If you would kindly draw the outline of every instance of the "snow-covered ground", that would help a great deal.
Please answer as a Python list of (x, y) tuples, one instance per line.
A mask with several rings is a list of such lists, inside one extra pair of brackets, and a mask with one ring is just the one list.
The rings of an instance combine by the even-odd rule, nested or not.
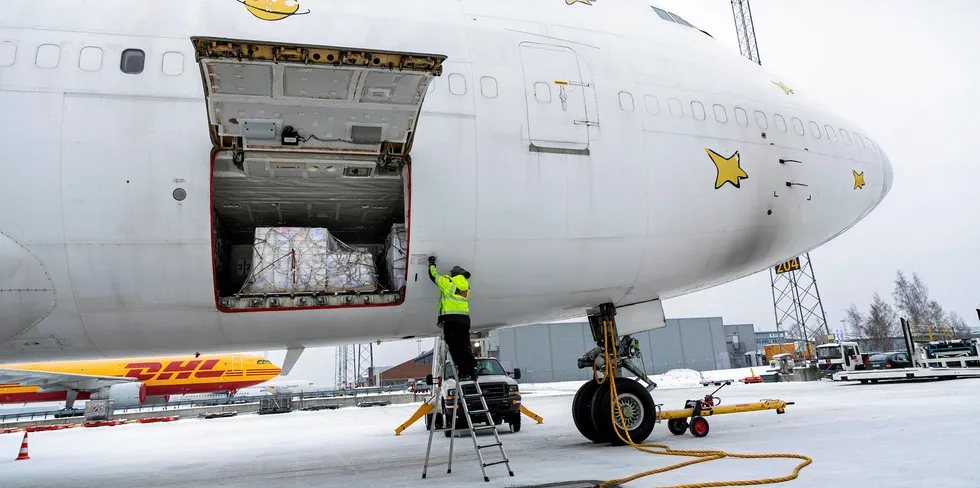
[[(659, 390), (683, 388), (700, 388), (702, 380), (715, 381), (731, 380), (738, 381), (750, 376), (764, 374), (769, 367), (754, 367), (748, 368), (732, 369), (700, 372), (688, 369), (676, 369), (660, 375), (650, 375), (651, 379), (656, 383)], [(521, 385), (522, 394), (534, 396), (557, 396), (574, 394), (586, 380), (545, 383), (526, 383)]]
[[(419, 479), (428, 435), (420, 421), (396, 438), (393, 429), (411, 415), (417, 404), (261, 416), (251, 415), (215, 420), (187, 419), (172, 423), (129, 425), (32, 433), (29, 438), (31, 460), (14, 462), (23, 434), (0, 435), (0, 485), (4, 487), (210, 487), (246, 488), (327, 486), (442, 487), (471, 486), (518, 486), (569, 480), (617, 478), (679, 462), (681, 458), (644, 454), (629, 447), (594, 446), (579, 435), (572, 422), (569, 403), (576, 387), (570, 384), (526, 385), (526, 406), (546, 419), (541, 426), (526, 418), (521, 433), (501, 435), (517, 477), (511, 478), (501, 466), (489, 467), (490, 483), (483, 482), (468, 438), (457, 438), (453, 474), (444, 473), (449, 440), (438, 434), (433, 442), (433, 461), (427, 481)], [(953, 381), (867, 385), (824, 382), (732, 385), (718, 393), (724, 403), (749, 402), (769, 397), (797, 402), (783, 416), (771, 411), (711, 417), (708, 437), (670, 436), (664, 424), (658, 425), (647, 442), (664, 442), (677, 449), (713, 449), (744, 453), (800, 452), (815, 460), (787, 487), (872, 486), (902, 487), (911, 486), (978, 487), (973, 465), (980, 442), (980, 423), (973, 421), (980, 413), (980, 378)], [(691, 466), (626, 484), (637, 487), (782, 476), (791, 472), (797, 461), (726, 459)], [(655, 400), (669, 408), (681, 408), (685, 399), (699, 397), (715, 388), (697, 387), (656, 389)]]

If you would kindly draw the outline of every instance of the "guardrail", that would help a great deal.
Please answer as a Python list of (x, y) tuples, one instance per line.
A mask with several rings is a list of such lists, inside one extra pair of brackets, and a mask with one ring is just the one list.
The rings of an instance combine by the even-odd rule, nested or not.
[[(199, 407), (206, 407), (256, 403), (262, 398), (272, 394), (265, 394), (206, 399), (189, 400), (183, 401), (141, 405), (130, 407), (119, 407), (115, 409), (116, 413), (129, 413), (149, 411), (161, 411)], [(306, 400), (326, 398), (340, 398), (364, 396), (375, 396), (385, 394), (409, 394), (403, 387), (372, 387), (352, 389), (345, 389), (323, 390), (292, 395), (294, 401), (302, 402)], [(64, 418), (68, 419), (82, 416), (85, 412), (81, 409), (65, 410), (66, 409), (6, 414), (0, 414), (0, 424), (10, 422), (29, 420), (41, 420), (57, 418)]]

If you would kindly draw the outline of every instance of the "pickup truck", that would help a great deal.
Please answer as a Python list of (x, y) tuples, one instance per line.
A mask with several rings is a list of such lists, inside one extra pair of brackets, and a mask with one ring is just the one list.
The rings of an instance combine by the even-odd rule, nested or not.
[[(507, 422), (514, 433), (521, 430), (521, 397), (517, 381), (521, 376), (520, 369), (515, 369), (511, 378), (496, 358), (485, 358), (481, 357), (476, 359), (476, 370), (479, 384), (495, 426)], [(448, 361), (443, 369), (442, 402), (443, 412), (448, 412), (451, 400), (447, 401), (456, 391), (456, 380), (453, 375)], [(467, 408), (471, 411), (482, 409), (478, 398), (467, 399)], [(486, 414), (471, 414), (471, 421), (475, 424), (487, 423)], [(436, 428), (449, 428), (449, 423), (443, 424), (443, 414), (436, 414), (435, 419)], [(471, 384), (463, 384), (464, 395), (475, 394), (475, 387)], [(466, 423), (460, 416), (456, 418), (456, 429), (465, 429)], [(430, 429), (432, 424), (432, 416), (428, 415), (427, 422)], [(445, 431), (446, 437), (451, 437), (449, 430)], [(458, 412), (463, 413), (461, 407)]]

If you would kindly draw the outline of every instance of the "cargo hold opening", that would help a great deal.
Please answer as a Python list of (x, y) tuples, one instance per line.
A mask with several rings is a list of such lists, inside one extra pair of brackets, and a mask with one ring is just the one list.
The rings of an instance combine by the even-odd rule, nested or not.
[(445, 56), (195, 37), (193, 41), (204, 84), (210, 135), (214, 146), (211, 163), (212, 233), (216, 298), (219, 311), (236, 312), (313, 308), (397, 305), (403, 301), (407, 271), (411, 148), (417, 121), (429, 82), (441, 73)]
[(212, 189), (216, 281), (220, 308), (229, 310), (397, 304), (401, 301), (406, 272), (407, 242), (406, 238), (408, 166), (399, 162), (384, 166), (361, 161), (271, 153), (246, 154), (240, 164), (236, 164), (233, 151), (222, 151), (214, 157)]

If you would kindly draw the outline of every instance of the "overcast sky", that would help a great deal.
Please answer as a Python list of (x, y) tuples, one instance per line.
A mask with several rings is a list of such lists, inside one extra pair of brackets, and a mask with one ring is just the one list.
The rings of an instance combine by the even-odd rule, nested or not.
[[(865, 311), (875, 291), (890, 301), (896, 269), (919, 273), (930, 289), (932, 297), (961, 316), (971, 327), (980, 325), (975, 311), (980, 305), (980, 163), (970, 142), (979, 138), (980, 31), (976, 23), (980, 16), (980, 1), (974, 0), (751, 0), (762, 63), (795, 90), (826, 102), (826, 108), (862, 126), (888, 154), (895, 169), (894, 187), (881, 205), (850, 231), (811, 253), (826, 314), (831, 328), (839, 327), (845, 310), (852, 302)], [(775, 329), (768, 271), (736, 282), (664, 302), (668, 317), (723, 316), (726, 323), (753, 323), (757, 330)], [(727, 0), (658, 0), (655, 4), (679, 14), (737, 53), (738, 49), (730, 5)], [(332, 386), (335, 356), (333, 347), (307, 350), (290, 376)], [(418, 346), (413, 340), (375, 346), (375, 364), (394, 365), (415, 356)], [(269, 351), (270, 359), (281, 364), (284, 351)], [(431, 348), (431, 338), (422, 347)]]

